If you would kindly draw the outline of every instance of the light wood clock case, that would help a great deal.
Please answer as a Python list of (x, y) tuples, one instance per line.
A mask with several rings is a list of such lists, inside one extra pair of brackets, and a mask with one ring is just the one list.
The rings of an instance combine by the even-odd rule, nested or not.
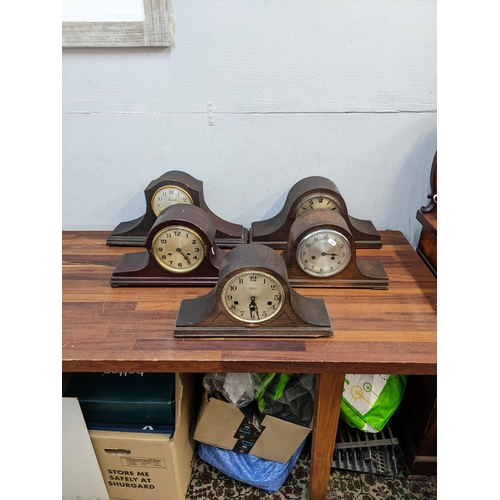
[(215, 242), (216, 228), (210, 216), (202, 209), (193, 205), (179, 204), (168, 207), (161, 212), (149, 232), (145, 242), (146, 251), (124, 254), (112, 275), (110, 281), (111, 287), (128, 286), (214, 286), (217, 282), (220, 265), (225, 254), (224, 250), (220, 249)]
[(319, 209), (330, 210), (340, 214), (345, 220), (358, 248), (378, 248), (382, 246), (380, 235), (371, 221), (358, 219), (349, 215), (346, 202), (336, 185), (329, 179), (318, 176), (310, 176), (296, 183), (290, 190), (283, 207), (277, 215), (267, 220), (252, 223), (249, 236), (250, 241), (264, 244), (276, 249), (283, 249), (287, 241), (289, 232), (293, 222), (309, 211)]
[(287, 267), (288, 279), (290, 284), (295, 287), (312, 287), (363, 288), (388, 289), (389, 279), (380, 261), (375, 259), (357, 257), (357, 245), (345, 220), (339, 213), (330, 210), (320, 209), (307, 211), (295, 220), (291, 226), (287, 242), (281, 255)]
[(222, 262), (217, 285), (206, 295), (193, 299), (186, 299), (181, 302), (174, 331), (174, 337), (313, 337), (334, 335), (324, 300), (302, 296), (290, 286), (284, 261), (277, 252), (267, 246), (255, 243), (236, 247), (228, 252)]
[(248, 240), (248, 230), (242, 226), (225, 221), (213, 213), (208, 207), (205, 201), (203, 191), (203, 182), (182, 171), (173, 170), (166, 173), (151, 182), (145, 189), (146, 211), (141, 217), (130, 221), (121, 222), (113, 231), (106, 241), (107, 245), (124, 246), (144, 246), (150, 230), (160, 213), (167, 207), (178, 204), (193, 205), (201, 208), (210, 216), (216, 227), (215, 241), (220, 248), (231, 248), (240, 244), (246, 244)]

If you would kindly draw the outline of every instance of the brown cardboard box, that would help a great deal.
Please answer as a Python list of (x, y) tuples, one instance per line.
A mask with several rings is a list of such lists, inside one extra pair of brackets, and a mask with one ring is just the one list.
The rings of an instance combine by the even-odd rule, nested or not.
[(248, 438), (238, 431), (243, 427), (250, 427), (245, 425), (246, 418), (239, 408), (235, 407), (229, 403), (213, 398), (209, 399), (205, 391), (203, 396), (194, 436), (195, 440), (229, 450), (242, 451), (242, 443), (256, 441), (245, 450), (250, 454), (261, 458), (282, 463), (288, 462), (290, 458), (310, 432), (310, 428), (304, 427), (267, 415), (262, 419), (263, 432), (253, 438), (246, 428)]
[(194, 447), (194, 440), (188, 436), (197, 398), (195, 376), (191, 374), (176, 374), (175, 387), (175, 431), (173, 436), (167, 434), (151, 433), (107, 431), (90, 430), (89, 432), (94, 449), (110, 498), (115, 499), (140, 500), (184, 500), (190, 480)]

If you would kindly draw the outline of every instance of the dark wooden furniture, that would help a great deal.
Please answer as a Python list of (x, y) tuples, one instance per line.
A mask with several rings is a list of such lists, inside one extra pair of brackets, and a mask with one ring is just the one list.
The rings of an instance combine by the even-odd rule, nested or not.
[[(357, 246), (346, 222), (340, 214), (327, 210), (311, 210), (298, 217), (291, 226), (287, 242), (281, 255), (287, 267), (289, 283), (297, 287), (323, 287), (387, 289), (389, 284), (388, 277), (379, 260), (374, 258), (365, 259), (357, 255)], [(313, 232), (331, 230), (338, 232), (347, 239), (350, 247), (351, 257), (346, 267), (336, 274), (329, 276), (311, 276), (299, 267), (297, 251), (303, 239)], [(325, 262), (318, 251), (318, 258), (315, 262)], [(334, 254), (325, 252), (326, 259), (332, 258)], [(333, 247), (329, 247), (329, 252), (333, 252)], [(340, 254), (340, 250), (336, 249), (337, 255)], [(329, 264), (325, 265), (327, 271)]]
[(422, 225), (422, 230), (417, 249), (418, 254), (437, 278), (437, 212), (426, 213), (418, 210), (417, 219)]
[[(209, 215), (201, 208), (194, 205), (179, 204), (171, 206), (161, 212), (149, 231), (144, 245), (147, 249), (141, 252), (127, 253), (123, 256), (111, 276), (110, 281), (111, 286), (214, 286), (217, 282), (220, 266), (225, 253), (215, 242), (216, 227)], [(162, 256), (167, 261), (167, 245), (172, 253), (180, 255), (190, 263), (199, 264), (188, 272), (172, 272), (170, 268), (163, 267), (155, 257), (155, 250), (164, 247), (163, 254), (157, 258), (161, 261)], [(183, 254), (181, 248), (173, 249), (167, 242), (174, 241), (181, 247), (186, 240), (187, 231), (193, 231), (199, 239), (194, 240), (199, 246), (193, 252), (193, 246), (188, 246), (194, 254), (189, 257)], [(172, 236), (170, 240), (162, 239), (161, 232), (174, 228), (168, 236)], [(186, 243), (193, 241), (190, 237)], [(159, 245), (154, 246), (157, 240)]]
[[(410, 480), (437, 474), (437, 376), (429, 375), (430, 376), (409, 377), (408, 385), (401, 404), (393, 418), (394, 428), (397, 433), (408, 468)], [(437, 279), (437, 151), (431, 165), (429, 203), (417, 211), (416, 219), (423, 225), (417, 249), (417, 253)]]
[(252, 222), (249, 234), (249, 241), (264, 244), (276, 249), (283, 249), (286, 243), (292, 223), (296, 218), (297, 213), (301, 213), (301, 207), (307, 207), (311, 202), (311, 207), (330, 209), (335, 208), (344, 218), (352, 235), (356, 241), (358, 248), (380, 248), (381, 244), (380, 235), (371, 221), (358, 219), (349, 215), (346, 202), (335, 183), (328, 179), (320, 176), (311, 176), (298, 181), (289, 191), (283, 207), (278, 214), (268, 220)]
[(205, 295), (194, 299), (186, 299), (181, 302), (174, 331), (174, 337), (308, 337), (333, 336), (330, 318), (323, 299), (304, 296), (291, 287), (287, 278), (286, 266), (280, 255), (270, 247), (259, 244), (248, 244), (237, 247), (228, 252), (222, 261), (217, 286)]
[(392, 428), (399, 441), (405, 460), (408, 469), (409, 479), (418, 480), (437, 474), (437, 381), (435, 375), (427, 375), (417, 376), (413, 375), (408, 378), (407, 387), (403, 398), (391, 421)]
[(383, 248), (361, 250), (358, 255), (380, 259), (389, 277), (389, 290), (308, 288), (299, 290), (302, 295), (324, 298), (334, 331), (334, 338), (174, 338), (173, 333), (178, 309), (182, 299), (195, 298), (208, 292), (202, 288), (111, 288), (109, 282), (111, 274), (126, 249), (122, 247), (105, 245), (108, 232), (63, 232), (62, 313), (62, 368), (64, 372), (87, 371), (206, 372), (284, 372), (317, 374), (310, 484), (310, 500), (325, 499), (330, 472), (345, 373), (437, 374), (436, 331), (436, 280), (400, 232), (382, 231)]
[(212, 219), (217, 229), (216, 234), (216, 243), (222, 248), (231, 248), (240, 244), (246, 244), (248, 240), (248, 230), (242, 226), (224, 220), (211, 211), (205, 200), (203, 190), (203, 182), (185, 172), (174, 170), (165, 173), (158, 178), (151, 181), (144, 191), (146, 206), (145, 213), (140, 217), (133, 220), (121, 222), (111, 233), (107, 238), (107, 245), (128, 246), (144, 246), (150, 229), (156, 221), (157, 215), (153, 209), (155, 201), (155, 195), (158, 191), (169, 187), (180, 188), (195, 206), (202, 208)]
[(431, 168), (430, 181), (430, 185), (431, 191), (428, 196), (429, 202), (427, 206), (423, 206), (417, 212), (416, 218), (422, 225), (422, 229), (417, 249), (418, 254), (437, 278), (437, 153), (436, 151)]

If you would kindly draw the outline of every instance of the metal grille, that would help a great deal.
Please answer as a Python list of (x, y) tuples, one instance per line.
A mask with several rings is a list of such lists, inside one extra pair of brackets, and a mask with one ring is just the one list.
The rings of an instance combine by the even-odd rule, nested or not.
[(394, 476), (398, 475), (397, 460), (394, 451), (394, 447), (399, 444), (397, 439), (393, 435), (389, 424), (386, 425), (383, 430), (377, 433), (366, 433), (350, 427), (341, 420), (339, 422), (335, 447), (333, 457), (332, 467), (335, 468), (381, 475), (389, 475)]

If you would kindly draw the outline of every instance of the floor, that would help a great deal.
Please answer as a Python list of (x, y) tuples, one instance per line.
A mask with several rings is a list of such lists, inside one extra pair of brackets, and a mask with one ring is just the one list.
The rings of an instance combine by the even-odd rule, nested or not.
[[(292, 470), (278, 491), (270, 492), (241, 482), (231, 478), (214, 467), (200, 459), (197, 453), (194, 465), (193, 472), (186, 500), (206, 500), (229, 499), (260, 500), (309, 500), (308, 489), (310, 458), (310, 448), (306, 445)], [(382, 475), (337, 469), (332, 468), (326, 500), (437, 500), (437, 476), (431, 476), (425, 481), (410, 481), (407, 477), (407, 471), (399, 449), (395, 446), (394, 451), (397, 462), (397, 475)]]

